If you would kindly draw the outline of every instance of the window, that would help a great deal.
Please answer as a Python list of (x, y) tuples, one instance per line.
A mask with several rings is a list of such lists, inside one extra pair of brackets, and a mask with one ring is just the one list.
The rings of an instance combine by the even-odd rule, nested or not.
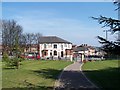
[(46, 44), (44, 44), (44, 48), (46, 48)]
[(54, 48), (57, 48), (57, 46), (58, 45), (54, 44)]
[(52, 56), (52, 52), (50, 52), (50, 56)]
[(61, 49), (63, 49), (63, 45), (61, 45)]
[(61, 51), (61, 57), (63, 57), (63, 51)]
[(57, 51), (55, 49), (54, 54), (56, 57), (57, 55)]
[(64, 47), (67, 47), (67, 44), (64, 44)]
[(47, 54), (45, 50), (44, 54), (46, 57)]
[(70, 48), (70, 44), (68, 44), (68, 48)]

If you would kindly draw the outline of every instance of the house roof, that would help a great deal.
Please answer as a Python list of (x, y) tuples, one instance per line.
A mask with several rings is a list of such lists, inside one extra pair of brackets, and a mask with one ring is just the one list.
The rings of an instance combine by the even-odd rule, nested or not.
[(72, 44), (72, 43), (61, 38), (54, 36), (43, 36), (39, 38), (39, 42), (40, 44), (45, 43), (65, 43)]
[(73, 51), (77, 52), (80, 51), (87, 51), (89, 49), (85, 47), (78, 46), (78, 47), (73, 48)]

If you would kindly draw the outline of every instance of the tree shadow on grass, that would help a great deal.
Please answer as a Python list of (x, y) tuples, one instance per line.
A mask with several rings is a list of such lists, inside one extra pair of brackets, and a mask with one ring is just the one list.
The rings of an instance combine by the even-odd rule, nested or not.
[[(60, 81), (60, 83), (62, 83), (65, 85), (61, 86), (62, 85), (53, 87), (54, 90), (98, 90), (98, 88), (93, 87), (90, 83), (86, 81), (85, 77), (83, 76), (79, 70), (77, 71), (73, 71), (75, 70), (71, 71), (73, 70), (66, 71), (66, 69), (62, 74)], [(34, 72), (38, 74), (39, 75), (43, 75), (41, 76), (47, 79), (54, 79), (54, 80), (58, 79), (58, 78), (60, 74), (61, 70), (49, 69), (40, 69), (42, 70), (32, 71)], [(49, 90), (49, 86), (48, 89)]]
[[(54, 80), (58, 79), (58, 77), (62, 70), (50, 69), (42, 69), (38, 70), (34, 70), (31, 72), (34, 72), (38, 77), (40, 74), (40, 78), (41, 76), (47, 80), (48, 79), (54, 79)], [(27, 87), (23, 88), (18, 88), (20, 87), (16, 88), (17, 87), (13, 88), (4, 88), (1, 90), (54, 90), (54, 85), (53, 87), (51, 86), (47, 86), (35, 85), (30, 82), (26, 80), (24, 80), (22, 84), (23, 84)], [(20, 84), (21, 84), (21, 83), (20, 82)]]
[[(21, 85), (25, 85), (25, 88), (16, 87), (10, 88), (4, 88), (1, 90), (53, 90), (54, 89), (54, 85), (53, 87), (51, 86), (47, 86), (35, 85), (32, 83), (26, 80), (24, 80), (22, 84), (21, 82), (20, 85), (23, 84)], [(31, 71), (34, 72), (38, 77), (40, 74), (40, 78), (41, 76), (47, 80), (48, 79), (54, 79), (54, 80), (58, 79), (58, 77), (62, 70), (48, 69), (42, 69), (38, 70), (35, 70)], [(6, 69), (15, 69), (13, 68), (3, 68)]]
[[(91, 87), (91, 83), (90, 85), (88, 81), (87, 83), (84, 77), (80, 72), (81, 71), (64, 71), (63, 75), (61, 76), (64, 76), (60, 78), (62, 78), (61, 80), (62, 84), (63, 82), (65, 86), (64, 87), (60, 86), (59, 87), (49, 86), (35, 85), (30, 82), (26, 80), (23, 81), (25, 82), (21, 83), (25, 85), (25, 88), (16, 87), (14, 88), (4, 88), (1, 90), (98, 90), (97, 88)], [(34, 72), (39, 76), (40, 74), (40, 78), (42, 76), (44, 78), (46, 78), (46, 80), (49, 79), (54, 79), (54, 80), (58, 79), (59, 74), (60, 76), (61, 70), (51, 69), (42, 69), (40, 70), (36, 70), (32, 72)]]
[(55, 80), (56, 78), (57, 80), (60, 73), (62, 70), (50, 69), (40, 69), (42, 70), (38, 70), (32, 71), (38, 74), (36, 75), (42, 75), (44, 78), (49, 79), (50, 78)]
[(40, 85), (42, 86), (33, 84), (32, 83), (26, 80), (25, 79), (22, 83), (18, 83), (21, 85), (21, 84), (25, 86), (26, 87), (18, 87), (6, 88), (2, 88), (2, 90), (53, 90), (54, 87), (48, 86), (44, 86)]
[(15, 67), (14, 67), (5, 67), (1, 69), (7, 70), (16, 69)]
[(98, 70), (85, 70), (83, 71), (88, 78), (95, 83), (102, 89), (100, 90), (120, 90), (120, 84), (119, 86), (120, 80), (120, 67), (116, 68), (109, 67), (109, 68)]
[[(83, 71), (85, 74), (86, 75), (90, 78), (91, 81), (95, 81), (93, 82), (101, 87), (100, 89), (103, 90), (120, 90), (119, 82), (120, 80), (119, 75), (120, 77), (120, 68), (105, 68), (107, 69), (97, 70), (87, 70)], [(56, 88), (55, 90), (92, 90), (96, 90), (96, 88), (87, 88), (86, 81), (84, 78), (84, 76), (79, 72), (81, 71), (64, 71), (64, 74), (61, 81), (63, 81), (68, 86), (70, 85), (71, 87), (73, 84), (81, 86), (85, 86), (85, 89), (84, 87), (76, 88), (78, 89), (72, 88), (71, 89), (68, 87), (67, 89), (65, 88), (59, 88), (61, 89), (57, 88), (59, 89)], [(39, 75), (47, 79), (54, 79), (54, 80), (58, 79), (58, 77), (60, 74), (61, 70), (51, 69), (43, 69), (39, 70), (32, 71), (35, 72), (39, 77)], [(25, 81), (25, 83), (26, 87), (24, 88), (14, 87), (16, 88), (4, 88), (1, 90), (54, 90), (54, 88), (55, 87), (47, 86), (37, 86), (32, 84), (32, 83)], [(64, 76), (65, 76), (68, 75), (67, 78), (64, 78)], [(71, 78), (73, 78), (73, 81), (70, 81)], [(77, 79), (78, 81), (76, 84)], [(69, 85), (68, 85), (67, 84), (69, 82)], [(81, 78), (78, 78), (79, 77)]]

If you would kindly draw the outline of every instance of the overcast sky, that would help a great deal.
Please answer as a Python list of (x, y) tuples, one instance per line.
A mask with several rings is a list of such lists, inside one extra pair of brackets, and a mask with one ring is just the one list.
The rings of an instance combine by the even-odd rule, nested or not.
[[(46, 3), (40, 2), (18, 2), (14, 3), (10, 2), (6, 2), (2, 3), (2, 18), (5, 19), (13, 19), (15, 20), (22, 26), (25, 33), (28, 32), (35, 33), (39, 32), (44, 35), (47, 36), (57, 36), (69, 41), (75, 44), (79, 45), (84, 43), (95, 46), (99, 46), (98, 40), (95, 37), (99, 35), (105, 37), (105, 32), (103, 32), (104, 29), (94, 20), (90, 18), (91, 16), (98, 17), (101, 15), (108, 17), (110, 17), (117, 18), (118, 14), (117, 15), (117, 11), (115, 11), (116, 6), (111, 2), (57, 2), (44, 2)], [(110, 34), (108, 39), (112, 39), (113, 38)]]

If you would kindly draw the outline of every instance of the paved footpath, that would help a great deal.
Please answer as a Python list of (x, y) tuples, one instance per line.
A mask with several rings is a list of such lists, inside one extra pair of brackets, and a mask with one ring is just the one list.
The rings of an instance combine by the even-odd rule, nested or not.
[(76, 63), (70, 65), (65, 68), (59, 77), (59, 78), (57, 81), (56, 79), (55, 86), (54, 90), (99, 90), (92, 82), (88, 80), (81, 70), (81, 68), (82, 64), (78, 62), (74, 62)]

